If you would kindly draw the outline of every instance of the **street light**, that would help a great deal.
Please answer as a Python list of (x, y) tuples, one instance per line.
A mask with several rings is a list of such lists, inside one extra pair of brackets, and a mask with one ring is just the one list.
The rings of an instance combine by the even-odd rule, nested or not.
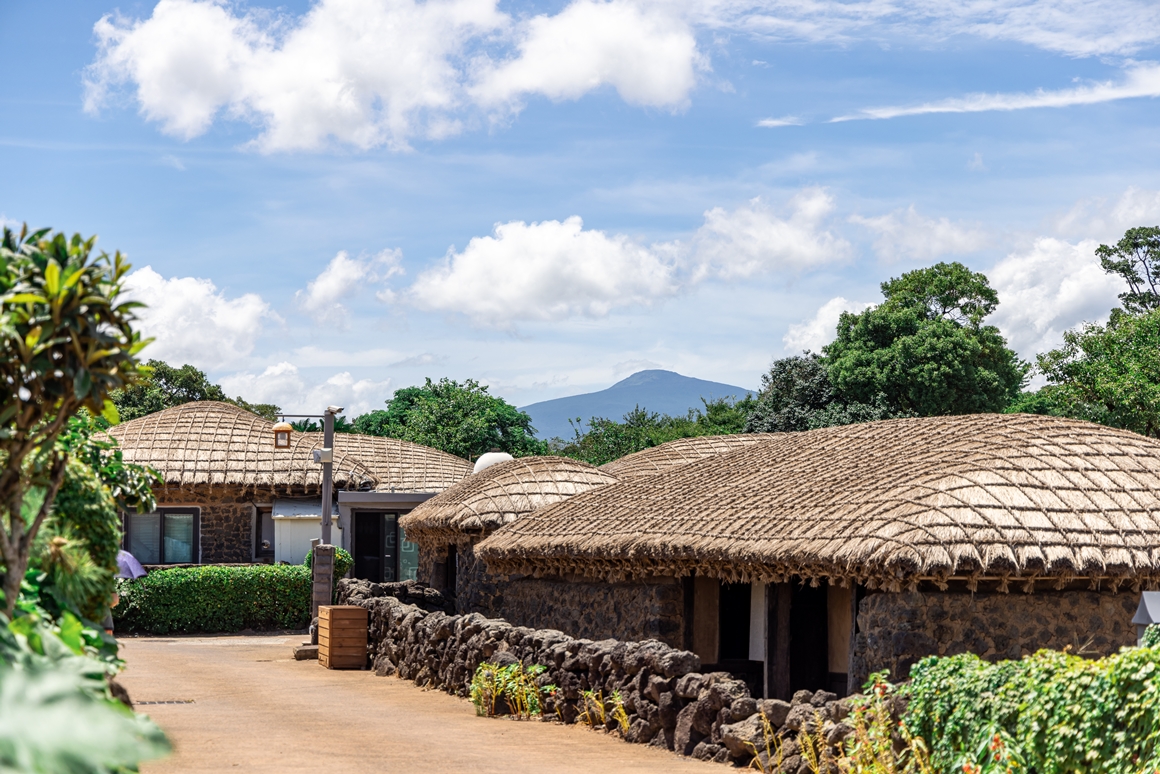
[(314, 461), (322, 465), (322, 496), (321, 539), (323, 544), (331, 545), (332, 513), (332, 478), (334, 427), (334, 417), (344, 411), (343, 407), (328, 406), (323, 415), (300, 415), (278, 414), (282, 420), (274, 426), (275, 448), (289, 448), (291, 426), (284, 421), (286, 417), (317, 419), (323, 419), (323, 448), (314, 450), (313, 455)]

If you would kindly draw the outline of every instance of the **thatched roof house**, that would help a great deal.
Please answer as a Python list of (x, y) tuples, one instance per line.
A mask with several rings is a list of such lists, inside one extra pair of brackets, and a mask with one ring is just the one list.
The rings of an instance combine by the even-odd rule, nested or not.
[(616, 476), (623, 481), (631, 481), (656, 474), (677, 466), (681, 466), (757, 444), (769, 436), (761, 434), (733, 434), (729, 435), (699, 436), (677, 439), (627, 455), (602, 465), (601, 469)]
[[(155, 468), (164, 482), (157, 492), (159, 510), (153, 514), (130, 514), (126, 520), (126, 546), (149, 563), (249, 562), (258, 559), (300, 562), (312, 537), (318, 537), (321, 509), (321, 466), (313, 461), (312, 451), (322, 447), (322, 433), (290, 433), (290, 448), (274, 448), (274, 424), (236, 406), (218, 402), (191, 402), (125, 422), (108, 431), (122, 447), (125, 460)], [(365, 571), (381, 580), (405, 571), (406, 551), (393, 536), (398, 515), (461, 480), (472, 469), (469, 462), (440, 451), (397, 439), (339, 433), (334, 442), (333, 482), (338, 495), (336, 542), (356, 554), (356, 572)], [(355, 533), (364, 534), (361, 548)]]
[(474, 545), (495, 530), (543, 507), (618, 481), (615, 476), (584, 462), (565, 457), (546, 456), (519, 458), (491, 465), (423, 503), (399, 520), (408, 540), (418, 543), (420, 550), (419, 579), (453, 592), (459, 608), (465, 611), (499, 613), (494, 604), (501, 592), (474, 557)]
[[(1138, 588), (1160, 582), (1160, 442), (1125, 431), (1068, 419), (1021, 415), (974, 415), (896, 420), (769, 436), (746, 448), (612, 486), (542, 509), (498, 531), (477, 548), (491, 572), (605, 578), (696, 577), (698, 590), (752, 585), (751, 602), (771, 583), (782, 594), (809, 594), (811, 585), (828, 582), (831, 630), (834, 604), (856, 606), (859, 626), (891, 605), (935, 604), (922, 595), (946, 590), (971, 595), (969, 605), (993, 604), (973, 597), (976, 591), (991, 594), (1017, 637), (995, 638), (991, 655), (1018, 655), (1020, 647), (1047, 646), (1064, 635), (1053, 635), (1043, 612), (1024, 609), (1042, 602), (1020, 602), (1006, 591), (1069, 591), (1059, 605), (1077, 605), (1073, 624), (1051, 623), (1084, 641), (1090, 633), (1105, 650), (1130, 639), (1130, 611), (1120, 626), (1118, 607), (1134, 609), (1134, 600), (1109, 601), (1093, 591), (1079, 603), (1085, 589)], [(850, 669), (829, 669), (831, 673), (881, 667), (874, 648), (903, 647), (867, 639)], [(921, 651), (960, 647), (946, 626), (940, 631), (923, 629)], [(896, 667), (914, 654), (894, 653), (888, 666)], [(1102, 631), (1088, 632), (1092, 619), (1107, 622)], [(874, 589), (891, 593), (866, 597)]]

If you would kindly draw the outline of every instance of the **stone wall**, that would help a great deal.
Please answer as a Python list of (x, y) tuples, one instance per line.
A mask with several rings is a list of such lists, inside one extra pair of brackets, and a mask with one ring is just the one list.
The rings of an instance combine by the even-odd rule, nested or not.
[[(611, 637), (624, 640), (656, 639), (674, 647), (682, 644), (684, 603), (682, 582), (673, 578), (659, 578), (644, 582), (609, 583), (555, 578), (544, 579), (516, 576), (510, 578), (489, 573), (473, 550), (479, 539), (465, 536), (455, 544), (458, 560), (453, 598), (457, 614), (479, 613), (485, 616), (502, 618), (516, 625), (560, 630), (577, 637), (602, 638)], [(419, 581), (444, 590), (447, 577), (445, 565), (448, 545), (422, 543), (420, 547)]]
[[(767, 717), (782, 743), (781, 773), (804, 774), (810, 770), (800, 756), (799, 733), (805, 723), (822, 722), (823, 747), (830, 752), (852, 732), (846, 722), (850, 700), (837, 700), (834, 693), (799, 691), (791, 702), (753, 699), (744, 684), (724, 672), (700, 674), (700, 659), (691, 652), (675, 649), (655, 640), (635, 641), (575, 639), (557, 630), (523, 627), (477, 614), (453, 615), (408, 604), (396, 598), (404, 584), (379, 584), (343, 579), (338, 588), (340, 603), (361, 605), (369, 610), (368, 659), (379, 676), (393, 675), (459, 696), (467, 696), (473, 675), (480, 663), (544, 665), (548, 670), (537, 679), (540, 686), (555, 685), (559, 690), (545, 700), (543, 719), (574, 723), (581, 717), (585, 692), (598, 692), (606, 701), (618, 692), (629, 721), (625, 741), (664, 747), (682, 755), (745, 766), (766, 746), (761, 713)], [(619, 734), (618, 726), (609, 718), (608, 730)]]
[(219, 486), (197, 485), (193, 486), (157, 488), (155, 492), (158, 507), (197, 506), (200, 510), (200, 562), (204, 564), (215, 563), (238, 563), (251, 562), (253, 558), (252, 530), (253, 502), (271, 502), (275, 495), (271, 492), (236, 486)]
[(1001, 593), (923, 592), (871, 594), (859, 602), (858, 631), (851, 669), (859, 686), (871, 672), (888, 669), (895, 680), (907, 678), (911, 666), (925, 656), (972, 652), (989, 661), (1016, 659), (1044, 648), (1059, 650), (1069, 646), (1073, 652), (1085, 655), (1107, 655), (1136, 642), (1135, 628), (1130, 624), (1139, 600), (1134, 594), (1074, 590)]
[(655, 639), (673, 647), (682, 646), (684, 597), (682, 582), (673, 578), (659, 578), (649, 582), (607, 583), (558, 579), (518, 578), (507, 583), (499, 610), (501, 617), (517, 625), (561, 630), (575, 637), (601, 639), (609, 637), (627, 641)]

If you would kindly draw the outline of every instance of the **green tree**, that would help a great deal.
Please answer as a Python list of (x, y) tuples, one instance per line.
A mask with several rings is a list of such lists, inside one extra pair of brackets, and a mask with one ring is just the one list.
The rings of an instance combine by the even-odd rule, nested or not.
[(1050, 391), (1043, 401), (1050, 400), (1050, 413), (1088, 420), (1154, 437), (1160, 437), (1160, 307), (1142, 314), (1132, 314), (1118, 309), (1113, 311), (1107, 325), (1088, 324), (1065, 333), (1063, 347), (1038, 355), (1038, 369), (1050, 383), (1039, 392)]
[(1095, 250), (1106, 273), (1120, 275), (1128, 284), (1129, 290), (1119, 295), (1124, 310), (1134, 314), (1143, 313), (1160, 307), (1160, 227), (1138, 227), (1129, 229), (1114, 247), (1102, 244)]
[(580, 419), (573, 421), (574, 438), (565, 443), (554, 442), (554, 453), (599, 465), (617, 459), (625, 455), (680, 438), (709, 435), (735, 434), (744, 431), (746, 419), (753, 410), (754, 400), (748, 395), (739, 401), (728, 398), (709, 400), (702, 398), (703, 410), (691, 409), (686, 416), (672, 416), (648, 411), (638, 406), (623, 416), (620, 422), (606, 418), (592, 417), (585, 428)]
[(149, 360), (145, 368), (147, 377), (135, 384), (113, 392), (112, 399), (123, 422), (189, 402), (202, 401), (218, 401), (231, 403), (274, 422), (281, 408), (272, 404), (251, 404), (240, 397), (230, 399), (219, 385), (211, 383), (205, 373), (189, 364), (176, 368), (160, 360)]
[(997, 328), (981, 323), (997, 304), (997, 297), (984, 276), (956, 263), (941, 263), (882, 283), (885, 302), (860, 314), (842, 313), (835, 341), (823, 349), (833, 390), (848, 404), (879, 405), (889, 413), (929, 416), (1003, 411), (1018, 394), (1029, 368), (1008, 346)]
[(432, 447), (466, 459), (473, 459), (494, 447), (518, 457), (547, 453), (547, 444), (537, 439), (529, 416), (497, 396), (490, 395), (487, 387), (469, 378), (462, 383), (446, 378), (434, 382), (428, 377), (424, 385), (404, 388), (396, 391), (387, 403), (387, 409), (369, 412), (356, 418), (353, 423), (354, 431), (365, 434), (392, 437)]
[[(11, 618), (37, 533), (51, 511), (66, 472), (68, 452), (56, 443), (72, 418), (82, 408), (115, 422), (116, 412), (109, 399), (113, 391), (133, 384), (139, 376), (138, 352), (145, 344), (132, 329), (136, 304), (122, 300), (122, 284), (129, 268), (121, 253), (93, 255), (95, 237), (85, 240), (78, 234), (70, 238), (46, 229), (29, 234), (26, 226), (18, 235), (5, 228), (0, 243), (0, 453), (0, 555), (5, 567), (3, 586), (5, 615)], [(34, 513), (25, 511), (24, 498), (35, 488), (44, 492)]]

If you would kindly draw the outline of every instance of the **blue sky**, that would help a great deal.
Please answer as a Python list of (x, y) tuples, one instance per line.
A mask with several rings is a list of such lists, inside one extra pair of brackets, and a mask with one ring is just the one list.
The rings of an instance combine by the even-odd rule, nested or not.
[(0, 217), (100, 235), (100, 246), (129, 253), (154, 357), (203, 367), (232, 393), (301, 411), (339, 402), (358, 414), (425, 376), (480, 379), (517, 405), (602, 387), (646, 366), (752, 387), (773, 358), (826, 343), (839, 312), (875, 302), (883, 279), (940, 260), (960, 260), (990, 276), (1003, 302), (994, 319), (1025, 358), (1057, 343), (1063, 329), (1105, 316), (1120, 289), (1099, 271), (1092, 250), (1132, 226), (1160, 224), (1160, 4), (1134, 0), (865, 0), (527, 1), (479, 0), (334, 0), (271, 5), (187, 0), (131, 3), (0, 1), (0, 165)]

